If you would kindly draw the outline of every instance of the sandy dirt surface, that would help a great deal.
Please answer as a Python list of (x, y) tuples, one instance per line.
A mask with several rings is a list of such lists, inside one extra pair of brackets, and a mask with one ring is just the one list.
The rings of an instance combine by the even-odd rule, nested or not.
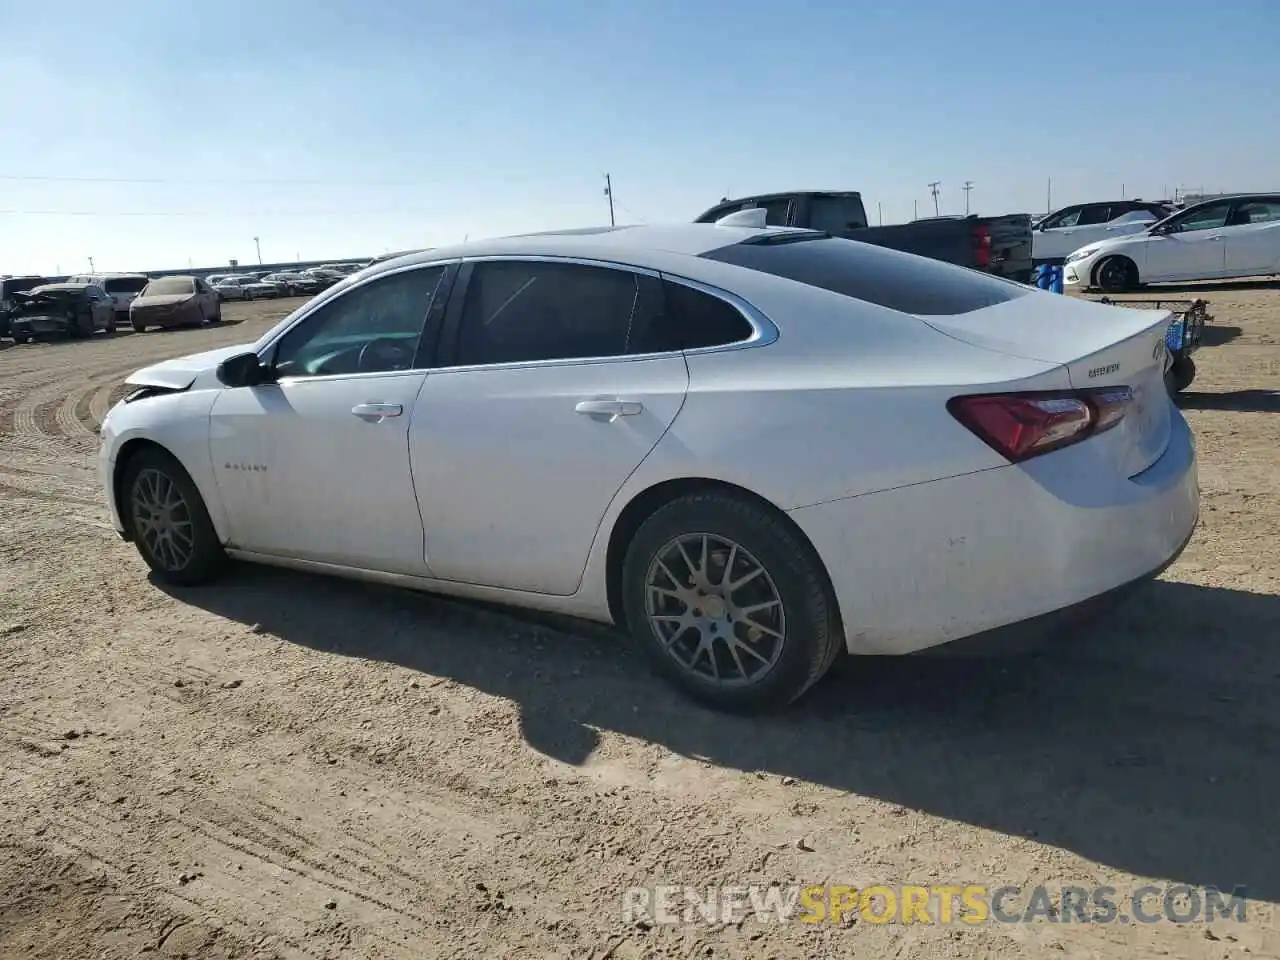
[[(1184, 406), (1200, 440), (1203, 523), (1180, 562), (1119, 610), (1031, 655), (986, 659), (847, 660), (796, 710), (760, 721), (720, 716), (689, 706), (652, 678), (611, 633), (410, 593), (243, 566), (215, 587), (169, 592), (152, 583), (140, 558), (110, 530), (94, 472), (95, 429), (132, 369), (159, 359), (252, 339), (290, 304), (227, 305), (225, 327), (0, 348), (0, 958), (493, 957), (1260, 957), (1280, 955), (1280, 763), (1280, 284), (1238, 284), (1201, 287), (1216, 317)], [(759, 923), (644, 925), (621, 919), (623, 889), (638, 884), (843, 883), (1113, 885), (1123, 894), (1148, 882), (1249, 888), (1247, 921), (940, 925)]]

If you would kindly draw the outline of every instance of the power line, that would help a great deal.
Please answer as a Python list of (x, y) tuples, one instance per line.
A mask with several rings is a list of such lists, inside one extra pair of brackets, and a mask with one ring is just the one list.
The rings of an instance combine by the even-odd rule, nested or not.
[(76, 217), (219, 217), (253, 218), (264, 217), (349, 217), (410, 215), (415, 216), (430, 216), (437, 212), (397, 208), (392, 210), (380, 210), (374, 209), (339, 211), (231, 211), (225, 210), (149, 211), (80, 210), (46, 210), (0, 209), (0, 216), (53, 216)]
[[(207, 185), (271, 185), (280, 186), (295, 185), (348, 186), (355, 185), (378, 186), (412, 186), (430, 183), (453, 183), (462, 180), (473, 181), (469, 175), (461, 175), (456, 178), (420, 177), (388, 179), (374, 178), (341, 179), (277, 178), (209, 178), (58, 176), (15, 174), (0, 174), (0, 181), (19, 182), (130, 184)], [(517, 176), (500, 176), (489, 182), (532, 183), (567, 182), (580, 181), (581, 177), (566, 176), (561, 177)]]

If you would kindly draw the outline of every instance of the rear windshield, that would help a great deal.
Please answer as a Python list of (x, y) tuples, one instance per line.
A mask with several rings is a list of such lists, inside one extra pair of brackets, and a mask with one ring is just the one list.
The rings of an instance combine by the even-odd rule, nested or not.
[(149, 281), (145, 278), (137, 278), (126, 277), (122, 278), (107, 278), (102, 285), (105, 291), (112, 294), (137, 293), (147, 286)]
[(966, 268), (901, 253), (870, 244), (812, 234), (772, 235), (762, 234), (750, 240), (704, 253), (702, 257), (771, 274), (908, 314), (929, 316), (958, 315), (1012, 300), (1030, 293), (1032, 288)]
[(36, 277), (28, 278), (11, 278), (0, 280), (0, 299), (7, 299), (15, 293), (23, 291), (28, 291), (44, 283), (44, 279)]
[(190, 294), (194, 293), (194, 283), (192, 279), (179, 277), (170, 277), (151, 281), (145, 288), (143, 295), (149, 297), (154, 296), (177, 295)]

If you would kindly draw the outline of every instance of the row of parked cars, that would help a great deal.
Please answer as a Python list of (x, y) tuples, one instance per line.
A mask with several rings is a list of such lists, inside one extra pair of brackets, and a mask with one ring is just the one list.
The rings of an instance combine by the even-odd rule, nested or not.
[(210, 275), (207, 279), (223, 300), (249, 300), (293, 296), (310, 296), (320, 292), (361, 268), (363, 264), (353, 263), (337, 263), (296, 271), (258, 272)]
[(8, 336), (20, 344), (47, 333), (82, 338), (100, 331), (113, 332), (123, 323), (140, 332), (152, 327), (197, 326), (220, 321), (222, 301), (314, 295), (360, 269), (364, 264), (340, 263), (294, 272), (268, 272), (234, 275), (149, 277), (144, 274), (76, 275), (56, 282), (40, 276), (0, 276), (0, 337)]

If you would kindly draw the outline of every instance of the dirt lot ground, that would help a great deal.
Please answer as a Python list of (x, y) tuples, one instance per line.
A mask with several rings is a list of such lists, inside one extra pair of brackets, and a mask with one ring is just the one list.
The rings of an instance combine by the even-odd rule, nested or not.
[[(1280, 284), (1206, 286), (1215, 317), (1196, 383), (1182, 401), (1200, 440), (1203, 522), (1183, 559), (1107, 620), (1030, 656), (985, 660), (848, 661), (791, 714), (755, 721), (704, 713), (667, 693), (611, 635), (420, 595), (245, 567), (215, 587), (170, 594), (150, 582), (137, 554), (110, 531), (94, 475), (95, 429), (131, 369), (161, 358), (251, 339), (291, 305), (228, 305), (225, 327), (0, 349), (0, 958), (203, 957), (1232, 957), (1280, 955), (1280, 764)], [(622, 890), (630, 885), (812, 882), (1112, 885), (1123, 894), (1149, 881), (1249, 888), (1248, 922), (949, 926), (760, 924), (640, 926), (621, 921)]]

